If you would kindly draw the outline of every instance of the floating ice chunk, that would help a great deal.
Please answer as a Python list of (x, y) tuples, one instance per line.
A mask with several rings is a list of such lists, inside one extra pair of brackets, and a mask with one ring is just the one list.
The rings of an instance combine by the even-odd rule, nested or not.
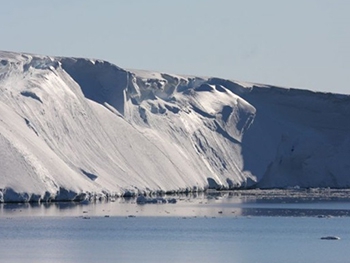
[(173, 204), (177, 203), (177, 200), (175, 198), (171, 198), (166, 200), (168, 201), (166, 202)]
[(147, 197), (143, 195), (141, 195), (137, 197), (136, 202), (138, 204), (159, 204), (170, 203), (174, 204), (178, 201), (174, 198), (166, 199), (162, 197)]
[(320, 238), (322, 239), (320, 240), (340, 240), (340, 237), (336, 236), (325, 236)]

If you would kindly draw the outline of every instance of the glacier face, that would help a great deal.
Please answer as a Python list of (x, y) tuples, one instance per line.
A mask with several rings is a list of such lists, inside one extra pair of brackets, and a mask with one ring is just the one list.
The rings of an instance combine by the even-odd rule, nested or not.
[(183, 76), (136, 70), (125, 70), (105, 61), (76, 58), (51, 57), (0, 51), (0, 201), (68, 200), (81, 199), (91, 195), (119, 195), (142, 192), (203, 190), (209, 187), (221, 188), (274, 187), (349, 187), (350, 127), (350, 96), (243, 83), (223, 79)]

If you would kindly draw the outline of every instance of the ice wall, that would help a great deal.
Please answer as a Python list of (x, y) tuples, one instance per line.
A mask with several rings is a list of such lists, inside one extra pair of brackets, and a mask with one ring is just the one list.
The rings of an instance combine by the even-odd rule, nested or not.
[(244, 83), (223, 79), (186, 76), (136, 70), (125, 70), (107, 62), (98, 60), (41, 56), (0, 51), (0, 201), (79, 200), (93, 196), (109, 196), (168, 191), (196, 191), (211, 188), (226, 189), (256, 187), (350, 187), (349, 169), (350, 145), (349, 139), (350, 96)]

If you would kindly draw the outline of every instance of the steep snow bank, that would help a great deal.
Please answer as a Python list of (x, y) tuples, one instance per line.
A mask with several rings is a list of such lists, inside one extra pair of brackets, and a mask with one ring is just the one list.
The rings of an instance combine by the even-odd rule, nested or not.
[(298, 185), (304, 187), (350, 187), (348, 159), (350, 155), (349, 124), (350, 111), (349, 96), (314, 92), (242, 83), (214, 78), (202, 78), (123, 69), (104, 61), (96, 60), (39, 56), (7, 52), (0, 52), (0, 201), (68, 200), (81, 199), (93, 196), (133, 194), (156, 191), (181, 191), (202, 190), (207, 188), (268, 187), (285, 187)]

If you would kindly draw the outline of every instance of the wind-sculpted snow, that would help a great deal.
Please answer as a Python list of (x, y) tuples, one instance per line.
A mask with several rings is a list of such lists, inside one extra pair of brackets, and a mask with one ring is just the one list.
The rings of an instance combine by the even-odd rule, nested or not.
[(317, 92), (250, 84), (221, 79), (174, 75), (136, 70), (126, 70), (104, 61), (84, 59), (52, 57), (6, 52), (0, 53), (0, 201), (81, 200), (88, 198), (143, 194), (155, 192), (200, 191), (209, 188), (226, 189), (260, 187), (349, 187), (350, 127), (350, 96)]

